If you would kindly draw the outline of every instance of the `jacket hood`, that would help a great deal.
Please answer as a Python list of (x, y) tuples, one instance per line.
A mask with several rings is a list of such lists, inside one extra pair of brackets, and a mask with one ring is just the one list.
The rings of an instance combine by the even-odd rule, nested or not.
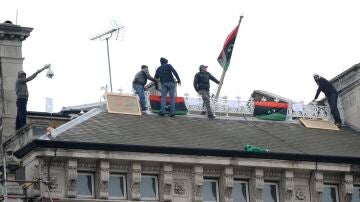
[(23, 74), (27, 75), (26, 74), (23, 70), (19, 70), (21, 71), (18, 71), (18, 77), (19, 79), (22, 74)]

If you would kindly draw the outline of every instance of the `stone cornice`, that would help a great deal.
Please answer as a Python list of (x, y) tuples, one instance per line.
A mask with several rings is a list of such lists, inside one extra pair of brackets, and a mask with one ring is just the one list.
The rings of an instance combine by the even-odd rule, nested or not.
[(0, 23), (0, 40), (14, 40), (21, 41), (25, 40), (29, 35), (30, 37), (30, 33), (33, 29), (34, 28), (24, 27), (20, 27), (22, 26), (6, 23)]

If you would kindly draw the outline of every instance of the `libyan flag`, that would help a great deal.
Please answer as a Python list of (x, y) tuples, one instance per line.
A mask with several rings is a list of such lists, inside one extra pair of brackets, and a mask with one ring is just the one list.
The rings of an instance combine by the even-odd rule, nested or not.
[(222, 66), (225, 71), (228, 69), (230, 62), (231, 57), (237, 34), (239, 27), (239, 25), (237, 25), (227, 37), (224, 44), (223, 48), (219, 55), (217, 59), (220, 65)]
[(269, 120), (282, 121), (286, 119), (288, 105), (287, 103), (267, 102), (255, 102), (254, 112), (253, 115), (257, 118), (265, 120)]
[[(186, 107), (184, 97), (175, 97), (175, 113), (178, 115), (183, 115), (187, 114), (188, 111)], [(158, 113), (160, 112), (161, 104), (161, 96), (154, 95), (150, 95), (149, 98), (150, 102), (151, 110), (153, 113)], [(170, 98), (168, 95), (166, 98), (166, 108), (165, 106), (166, 113), (170, 113)]]

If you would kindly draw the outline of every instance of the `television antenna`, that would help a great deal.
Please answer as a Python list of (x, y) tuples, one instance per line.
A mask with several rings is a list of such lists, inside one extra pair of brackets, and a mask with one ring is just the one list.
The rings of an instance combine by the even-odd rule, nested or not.
[(92, 40), (100, 39), (101, 41), (106, 40), (107, 48), (107, 50), (108, 66), (110, 85), (110, 91), (113, 92), (112, 85), (111, 67), (110, 62), (109, 45), (109, 44), (108, 40), (114, 36), (115, 35), (116, 35), (115, 40), (117, 40), (119, 35), (120, 30), (124, 28), (124, 26), (119, 26), (117, 22), (115, 21), (113, 21), (113, 28), (110, 29), (106, 31), (91, 38), (89, 39)]

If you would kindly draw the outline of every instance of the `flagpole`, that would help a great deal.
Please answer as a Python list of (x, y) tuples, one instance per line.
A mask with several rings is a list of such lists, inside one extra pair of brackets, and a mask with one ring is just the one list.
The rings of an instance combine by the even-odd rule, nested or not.
[[(227, 69), (223, 68), (223, 70), (220, 81), (219, 82), (218, 88), (216, 93), (215, 98), (217, 100), (219, 96), (224, 80), (226, 72), (228, 68)], [(242, 20), (242, 18), (245, 16), (241, 15), (239, 20), (238, 25), (240, 28), (240, 24)]]

